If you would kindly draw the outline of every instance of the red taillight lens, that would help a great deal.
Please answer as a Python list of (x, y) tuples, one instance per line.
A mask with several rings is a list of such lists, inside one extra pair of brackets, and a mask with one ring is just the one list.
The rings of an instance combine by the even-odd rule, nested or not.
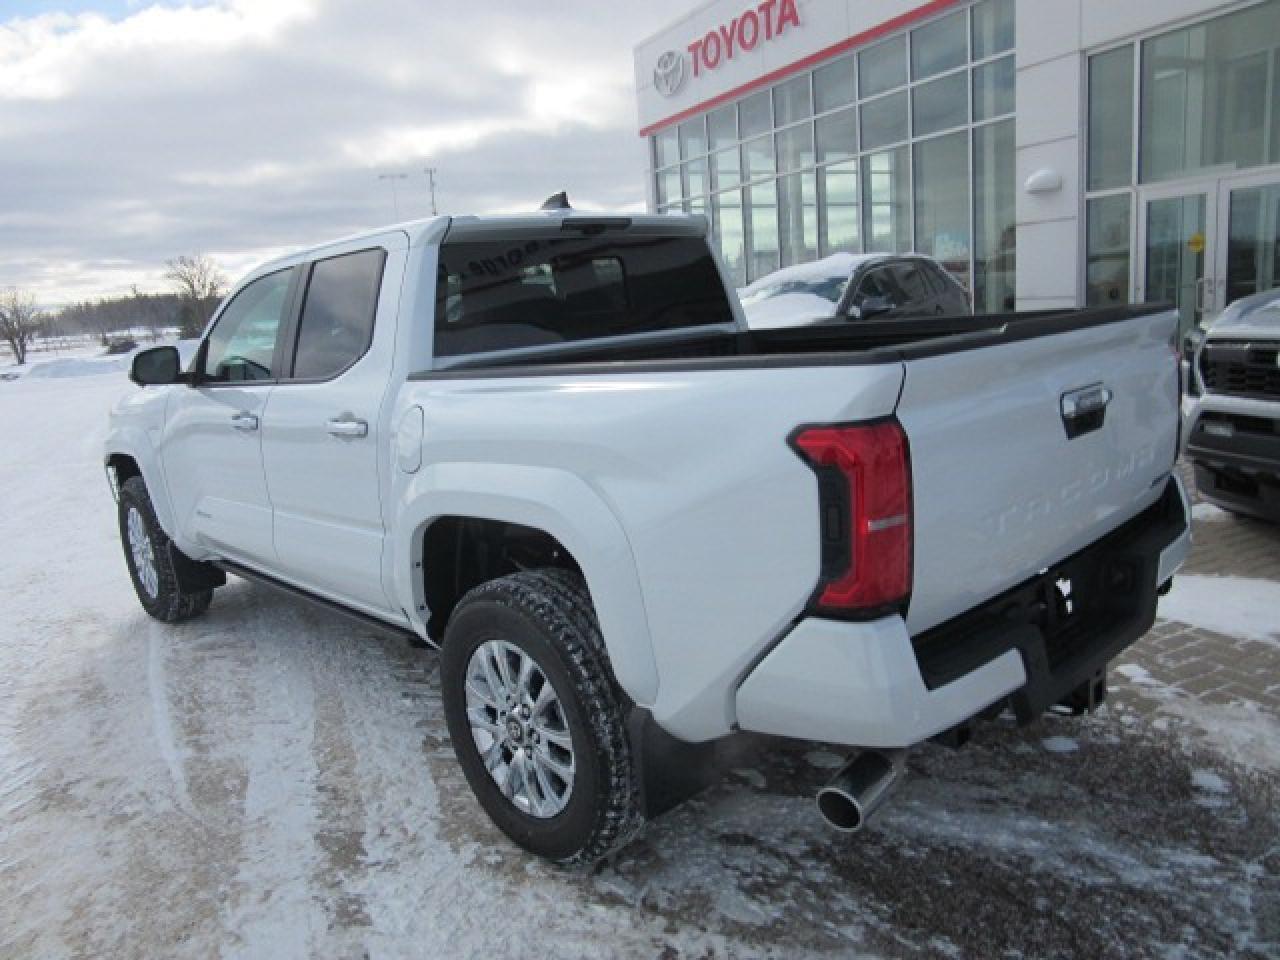
[(840, 614), (865, 613), (902, 603), (911, 591), (912, 527), (909, 459), (906, 436), (896, 420), (866, 425), (803, 428), (793, 439), (794, 446), (819, 474), (823, 538), (822, 584), (816, 600), (819, 609)]

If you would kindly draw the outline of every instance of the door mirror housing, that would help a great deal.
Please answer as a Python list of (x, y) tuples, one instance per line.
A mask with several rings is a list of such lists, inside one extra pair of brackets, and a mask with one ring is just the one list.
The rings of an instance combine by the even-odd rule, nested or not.
[(132, 381), (140, 386), (173, 384), (183, 381), (179, 352), (175, 346), (161, 346), (140, 351), (133, 357), (129, 376)]

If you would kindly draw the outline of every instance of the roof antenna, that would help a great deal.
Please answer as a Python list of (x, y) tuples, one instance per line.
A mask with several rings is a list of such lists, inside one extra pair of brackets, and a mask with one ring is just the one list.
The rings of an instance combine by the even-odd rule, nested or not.
[(542, 204), (539, 209), (545, 211), (571, 209), (566, 190), (562, 191), (547, 198)]

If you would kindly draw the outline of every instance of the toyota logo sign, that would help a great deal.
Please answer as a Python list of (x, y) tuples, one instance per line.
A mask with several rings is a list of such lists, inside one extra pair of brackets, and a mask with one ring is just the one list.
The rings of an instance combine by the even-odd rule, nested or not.
[(654, 71), (654, 85), (658, 92), (664, 96), (669, 97), (674, 96), (683, 86), (685, 79), (685, 60), (682, 53), (678, 51), (667, 51), (659, 56)]

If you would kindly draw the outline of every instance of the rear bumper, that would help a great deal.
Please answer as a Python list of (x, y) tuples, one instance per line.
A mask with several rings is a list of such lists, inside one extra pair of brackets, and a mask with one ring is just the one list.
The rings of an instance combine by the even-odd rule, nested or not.
[[(849, 623), (810, 618), (801, 621), (749, 674), (736, 695), (738, 724), (745, 730), (854, 746), (886, 748), (910, 746), (965, 722), (1008, 696), (1022, 721), (1034, 718), (1102, 670), (1111, 659), (1148, 631), (1154, 621), (1159, 587), (1183, 564), (1190, 544), (1189, 505), (1180, 481), (1172, 476), (1159, 502), (1109, 535), (1048, 571), (967, 613), (913, 639), (899, 615), (867, 623)], [(1075, 606), (1067, 614), (1056, 582), (1069, 579)]]

